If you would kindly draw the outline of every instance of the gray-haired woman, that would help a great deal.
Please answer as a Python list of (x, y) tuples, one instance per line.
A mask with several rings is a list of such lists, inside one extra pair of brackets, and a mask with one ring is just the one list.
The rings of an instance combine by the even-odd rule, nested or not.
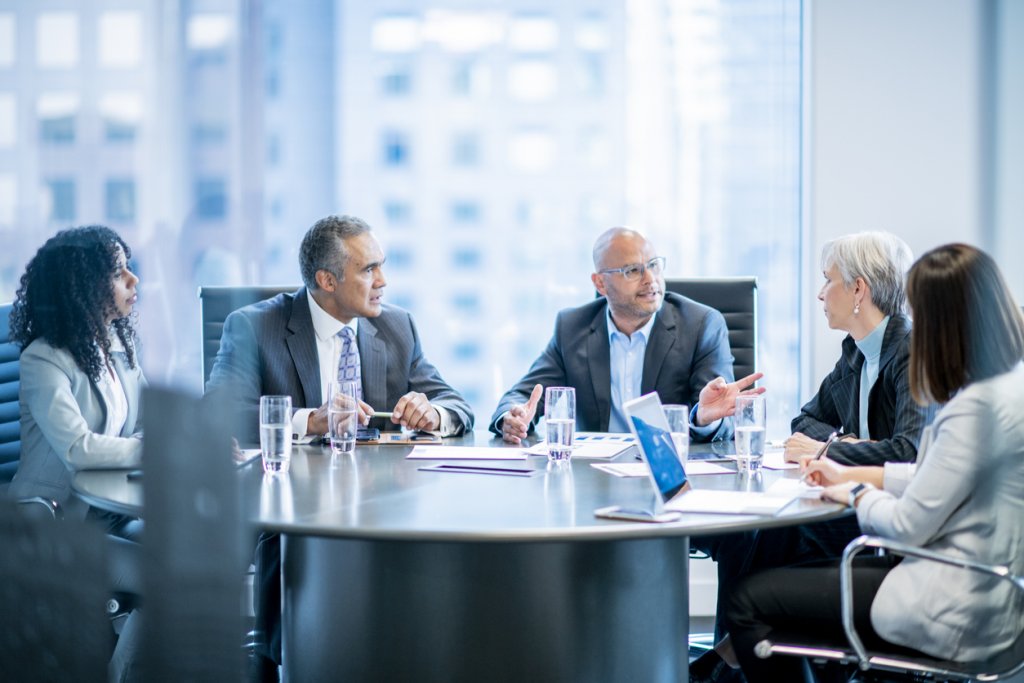
[(917, 405), (910, 395), (908, 369), (911, 322), (906, 315), (905, 275), (912, 262), (912, 252), (903, 240), (886, 232), (863, 232), (841, 237), (824, 245), (821, 261), (825, 282), (818, 294), (829, 326), (847, 332), (838, 363), (791, 424), (793, 435), (785, 442), (787, 460), (798, 461), (814, 455), (833, 431), (841, 437), (829, 446), (829, 458), (844, 464), (869, 465), (914, 461), (929, 409)]

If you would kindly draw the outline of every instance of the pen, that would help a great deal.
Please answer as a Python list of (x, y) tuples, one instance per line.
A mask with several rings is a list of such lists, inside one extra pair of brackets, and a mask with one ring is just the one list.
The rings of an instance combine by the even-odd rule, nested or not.
[[(810, 461), (816, 461), (822, 458), (826, 454), (829, 447), (839, 434), (838, 430), (831, 433), (815, 455)], [(802, 482), (806, 481), (807, 474), (805, 470), (805, 473), (801, 475), (800, 480)]]
[(390, 411), (374, 411), (371, 417), (378, 418), (391, 418), (394, 412)]

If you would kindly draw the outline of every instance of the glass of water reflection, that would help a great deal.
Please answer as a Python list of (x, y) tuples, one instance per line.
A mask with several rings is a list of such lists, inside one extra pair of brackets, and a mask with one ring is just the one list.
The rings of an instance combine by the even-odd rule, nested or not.
[(328, 408), (328, 421), (329, 429), (328, 433), (333, 457), (352, 454), (355, 449), (358, 421), (357, 387), (355, 381), (332, 381), (329, 385)]
[(260, 442), (264, 471), (271, 475), (284, 474), (288, 472), (292, 445), (291, 439), (292, 429), (291, 422), (292, 412), (290, 396), (262, 396), (260, 400)]
[(668, 404), (663, 406), (663, 411), (665, 415), (676, 451), (678, 457), (681, 463), (685, 465), (688, 459), (689, 435), (689, 409), (688, 405)]
[(742, 474), (755, 474), (760, 471), (766, 443), (766, 406), (764, 396), (741, 396), (736, 399), (736, 408), (734, 417), (737, 466), (738, 472)]
[(545, 395), (545, 419), (549, 461), (568, 461), (571, 456), (574, 438), (576, 410), (575, 399), (575, 390), (571, 387), (547, 387)]

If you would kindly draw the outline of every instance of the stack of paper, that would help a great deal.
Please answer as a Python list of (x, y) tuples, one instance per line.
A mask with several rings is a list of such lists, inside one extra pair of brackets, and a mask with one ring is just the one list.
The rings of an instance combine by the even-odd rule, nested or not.
[(798, 496), (789, 494), (771, 494), (767, 492), (748, 492), (693, 489), (665, 504), (665, 509), (690, 513), (775, 515)]
[[(632, 444), (617, 440), (611, 441), (586, 440), (586, 441), (574, 443), (572, 453), (572, 459), (610, 459), (630, 448)], [(530, 455), (548, 455), (548, 447), (546, 442), (541, 442), (526, 450)]]

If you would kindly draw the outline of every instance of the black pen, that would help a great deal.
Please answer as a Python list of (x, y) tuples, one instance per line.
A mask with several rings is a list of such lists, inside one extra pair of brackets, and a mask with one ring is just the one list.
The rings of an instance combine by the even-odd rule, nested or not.
[[(839, 434), (839, 430), (838, 430), (831, 433), (815, 455), (809, 462), (820, 460), (826, 454), (829, 447)], [(805, 473), (801, 475), (800, 480), (802, 482), (806, 481), (807, 473), (805, 469)]]

